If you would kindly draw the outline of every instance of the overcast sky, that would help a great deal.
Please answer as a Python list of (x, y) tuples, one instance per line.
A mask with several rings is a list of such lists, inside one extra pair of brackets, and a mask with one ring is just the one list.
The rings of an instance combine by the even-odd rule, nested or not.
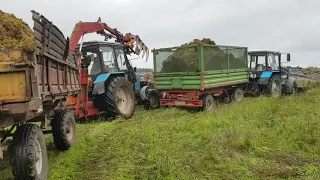
[[(53, 22), (66, 36), (70, 35), (75, 24), (79, 21), (96, 21), (99, 17), (112, 27), (116, 28), (123, 33), (129, 32), (139, 35), (150, 49), (171, 46), (178, 46), (195, 38), (203, 39), (203, 37), (210, 38), (220, 45), (232, 45), (245, 46), (252, 50), (265, 49), (286, 52), (290, 52), (292, 62), (288, 65), (297, 66), (320, 66), (320, 0), (224, 0), (129, 0), (96, 0), (92, 1), (68, 0), (0, 0), (1, 5), (0, 9), (6, 12), (12, 13), (26, 22), (33, 28), (30, 10), (35, 10)], [(134, 60), (133, 64), (140, 67), (153, 67), (152, 57), (150, 53), (149, 61), (145, 63), (141, 60)], [(104, 40), (99, 36), (92, 35), (85, 37), (85, 40)]]

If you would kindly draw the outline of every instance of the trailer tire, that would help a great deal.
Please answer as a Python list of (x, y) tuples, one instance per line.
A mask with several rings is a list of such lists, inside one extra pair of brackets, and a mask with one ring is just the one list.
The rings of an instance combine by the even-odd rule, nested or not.
[(135, 94), (133, 89), (133, 85), (127, 80), (123, 77), (113, 77), (106, 85), (106, 91), (103, 95), (103, 99), (102, 108), (103, 111), (106, 111), (108, 116), (115, 117), (119, 115), (125, 119), (129, 119), (133, 116), (135, 109)]
[(37, 125), (33, 124), (26, 124), (18, 127), (14, 134), (13, 142), (8, 148), (9, 156), (12, 167), (12, 171), (15, 179), (22, 179), (20, 180), (29, 179), (36, 179), (43, 180), (47, 179), (48, 171), (48, 163), (47, 150), (45, 142), (44, 136), (41, 130)]
[(273, 97), (280, 97), (282, 93), (281, 90), (281, 80), (279, 75), (276, 75), (272, 76), (269, 80), (269, 82), (267, 86), (267, 92), (268, 96)]
[(72, 145), (76, 140), (76, 125), (74, 116), (69, 110), (65, 109), (64, 110), (60, 110), (56, 112), (54, 118), (51, 122), (53, 139), (55, 145), (58, 150), (63, 151), (69, 150)]
[(239, 88), (235, 88), (232, 92), (231, 96), (232, 100), (233, 101), (238, 102), (242, 102), (244, 99), (244, 94), (243, 90)]
[(215, 109), (217, 104), (216, 100), (214, 98), (211, 94), (206, 94), (202, 96), (201, 101), (202, 99), (202, 105), (203, 103), (201, 110), (204, 111), (211, 111)]

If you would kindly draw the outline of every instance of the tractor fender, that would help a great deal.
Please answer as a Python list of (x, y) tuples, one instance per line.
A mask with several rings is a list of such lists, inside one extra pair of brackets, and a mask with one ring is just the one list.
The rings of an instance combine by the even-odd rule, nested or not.
[(265, 71), (264, 73), (263, 71), (259, 79), (258, 84), (261, 85), (267, 85), (269, 83), (269, 79), (272, 77), (273, 73), (272, 71)]
[(140, 96), (141, 100), (147, 100), (148, 99), (147, 94), (148, 89), (149, 91), (149, 87), (147, 86), (145, 86), (141, 88), (140, 92)]
[(266, 71), (262, 72), (262, 73), (258, 81), (258, 84), (261, 85), (268, 85), (270, 78), (275, 75), (279, 74), (279, 72), (277, 71)]
[(283, 89), (284, 92), (287, 93), (292, 93), (293, 86), (295, 81), (296, 81), (296, 79), (292, 77), (289, 77), (285, 83)]
[(95, 83), (93, 89), (92, 94), (98, 94), (99, 95), (105, 93), (105, 82), (104, 81), (102, 82)]
[(112, 73), (106, 73), (98, 75), (96, 79), (93, 83), (93, 89), (92, 94), (99, 94), (97, 95), (105, 93), (105, 82), (109, 80), (111, 76), (112, 77), (119, 76), (124, 76), (126, 75), (122, 72), (114, 72)]

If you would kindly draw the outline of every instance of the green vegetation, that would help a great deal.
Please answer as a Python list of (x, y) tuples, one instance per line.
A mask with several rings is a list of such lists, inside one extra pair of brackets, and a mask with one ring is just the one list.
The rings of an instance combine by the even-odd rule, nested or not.
[[(78, 143), (68, 152), (59, 152), (54, 149), (51, 136), (48, 136), (49, 160), (49, 179), (185, 179), (293, 179), (297, 178), (304, 179), (320, 179), (320, 173), (320, 89), (312, 89), (304, 95), (294, 97), (289, 96), (278, 99), (261, 97), (257, 98), (247, 98), (240, 104), (235, 103), (219, 106), (216, 112), (191, 112), (187, 110), (171, 108), (151, 111), (137, 110), (133, 120), (116, 120), (112, 122), (104, 122), (98, 121), (85, 124), (78, 124)], [(0, 168), (1, 179), (12, 178), (9, 167)]]

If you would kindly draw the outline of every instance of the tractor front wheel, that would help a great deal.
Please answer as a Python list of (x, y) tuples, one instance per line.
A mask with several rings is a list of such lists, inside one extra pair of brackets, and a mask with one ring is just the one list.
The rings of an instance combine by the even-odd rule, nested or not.
[(298, 90), (297, 84), (295, 81), (293, 84), (292, 91), (291, 95), (296, 95)]
[(156, 109), (160, 107), (160, 98), (157, 92), (153, 90), (151, 91), (150, 91), (147, 97), (147, 99), (145, 103), (145, 109), (147, 110), (152, 109)]
[(280, 76), (276, 75), (275, 75), (271, 77), (267, 86), (267, 92), (268, 96), (275, 97), (280, 97), (281, 95), (281, 81)]

